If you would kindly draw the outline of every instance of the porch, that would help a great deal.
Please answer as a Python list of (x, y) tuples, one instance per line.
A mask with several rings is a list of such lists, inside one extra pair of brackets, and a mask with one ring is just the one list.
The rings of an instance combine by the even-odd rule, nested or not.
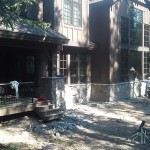
[(25, 112), (32, 111), (34, 110), (34, 100), (37, 98), (34, 98), (34, 94), (35, 90), (34, 86), (34, 82), (21, 82), (20, 81), (18, 90), (19, 96), (17, 99), (16, 94), (16, 90), (11, 88), (11, 83), (1, 83), (0, 86), (0, 116), (2, 116), (14, 114)]
[[(62, 98), (59, 94), (59, 99), (56, 93), (61, 93), (63, 89), (64, 85), (64, 78), (60, 78), (56, 77), (58, 78), (46, 78), (47, 80), (44, 78), (41, 78), (41, 84), (39, 88), (42, 97), (35, 98), (35, 87), (34, 82), (22, 82), (18, 83), (17, 81), (12, 81), (9, 83), (1, 83), (0, 86), (0, 117), (8, 115), (16, 114), (21, 113), (34, 111), (43, 121), (48, 121), (56, 119), (63, 117), (64, 111), (61, 106), (62, 102)], [(48, 92), (47, 94), (49, 95), (46, 95), (45, 96), (45, 91), (49, 91)], [(45, 83), (44, 81), (49, 81), (49, 83)], [(52, 94), (48, 94), (48, 93), (50, 93)]]

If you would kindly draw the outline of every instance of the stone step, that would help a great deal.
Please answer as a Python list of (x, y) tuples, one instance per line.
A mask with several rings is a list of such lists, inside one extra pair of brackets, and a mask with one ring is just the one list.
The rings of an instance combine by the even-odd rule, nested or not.
[(44, 115), (48, 115), (60, 112), (60, 109), (58, 108), (52, 108), (54, 109), (50, 109), (39, 111), (40, 114)]
[(54, 109), (54, 105), (52, 104), (45, 105), (47, 104), (43, 105), (37, 105), (36, 104), (35, 109), (39, 111), (39, 112), (44, 111), (51, 109)]
[(45, 121), (49, 121), (62, 118), (64, 116), (64, 112), (60, 112), (56, 113), (48, 115), (44, 115), (42, 119)]
[[(56, 112), (51, 113), (47, 113), (47, 114), (39, 112), (38, 110), (35, 110), (39, 117), (44, 121), (48, 121), (61, 118), (63, 117), (64, 113), (63, 111), (60, 111), (60, 109), (55, 109), (54, 111)], [(50, 110), (49, 109), (49, 111), (50, 111)], [(52, 109), (52, 111), (53, 111), (53, 110)]]
[(50, 101), (41, 101), (43, 102), (39, 101), (41, 102), (36, 102), (35, 105), (35, 111), (38, 115), (43, 121), (50, 121), (55, 119), (59, 119), (59, 118), (63, 117), (64, 112), (63, 112), (58, 108), (54, 108), (54, 104), (51, 104)]
[(45, 101), (37, 101), (35, 104), (35, 106), (39, 106), (40, 104), (40, 106), (45, 105), (50, 105), (51, 103), (51, 101), (49, 100)]

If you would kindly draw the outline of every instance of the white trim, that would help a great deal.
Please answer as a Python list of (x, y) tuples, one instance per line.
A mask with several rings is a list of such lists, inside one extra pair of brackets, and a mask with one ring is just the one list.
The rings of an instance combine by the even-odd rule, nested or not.
[(140, 46), (136, 49), (139, 51), (145, 51), (149, 52), (149, 48), (147, 47), (142, 47)]

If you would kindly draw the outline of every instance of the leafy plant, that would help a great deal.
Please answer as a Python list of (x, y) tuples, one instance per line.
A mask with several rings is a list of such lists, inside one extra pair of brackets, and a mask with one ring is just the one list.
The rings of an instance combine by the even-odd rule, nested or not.
[(0, 3), (0, 18), (1, 16), (0, 20), (1, 24), (5, 25), (6, 26), (10, 26), (13, 30), (13, 21), (15, 21), (19, 16), (23, 5), (26, 5), (26, 10), (25, 10), (26, 12), (28, 8), (35, 3), (35, 0), (1, 0)]
[(0, 146), (0, 149), (3, 150), (17, 150), (19, 149), (13, 146)]
[[(10, 28), (14, 29), (13, 26), (14, 22), (18, 20), (19, 17), (20, 19), (20, 14), (22, 10), (22, 8), (24, 8), (25, 13), (32, 5), (33, 5), (38, 1), (34, 0), (0, 0), (0, 20), (1, 24), (2, 24), (7, 27), (12, 27)], [(39, 27), (43, 29), (46, 29), (50, 27), (50, 24), (49, 23), (45, 23), (41, 21), (36, 21), (25, 19), (22, 18), (25, 23), (32, 25), (35, 27)], [(24, 7), (22, 6), (26, 6)]]
[(33, 20), (23, 19), (24, 22), (28, 24), (33, 25), (34, 28), (40, 28), (44, 29), (44, 30), (49, 28), (50, 27), (50, 23), (47, 23), (40, 20), (36, 21)]

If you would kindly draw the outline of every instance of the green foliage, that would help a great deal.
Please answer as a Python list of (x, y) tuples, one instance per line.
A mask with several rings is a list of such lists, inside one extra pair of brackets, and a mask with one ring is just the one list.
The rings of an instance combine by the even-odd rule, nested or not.
[(25, 10), (26, 12), (28, 8), (35, 3), (35, 0), (1, 0), (0, 3), (0, 20), (1, 24), (5, 25), (6, 27), (10, 26), (13, 30), (13, 21), (14, 21), (19, 17), (21, 10), (24, 4), (25, 6), (26, 4), (26, 10)]
[[(7, 27), (11, 27), (13, 30), (13, 26), (16, 21), (20, 18), (20, 14), (22, 10), (22, 8), (25, 13), (28, 9), (32, 8), (30, 7), (38, 1), (34, 0), (0, 0), (0, 23)], [(36, 28), (40, 27), (40, 28), (44, 29), (48, 29), (50, 26), (50, 24), (39, 20), (40, 21), (36, 21), (25, 19), (22, 18), (23, 21), (28, 24), (32, 25)]]
[(6, 146), (4, 147), (0, 147), (1, 150), (20, 150), (14, 146)]
[(23, 19), (24, 22), (31, 25), (35, 28), (42, 28), (44, 30), (49, 28), (50, 27), (50, 23), (46, 23), (40, 20), (36, 21), (33, 20)]
[[(13, 145), (11, 146), (3, 146), (1, 147), (0, 145), (0, 150), (19, 150), (21, 149), (16, 147), (18, 146)], [(26, 150), (32, 150), (28, 148), (29, 149), (26, 148)]]
[(19, 15), (21, 11), (23, 5), (25, 4), (27, 7), (28, 8), (32, 5), (33, 5), (34, 2), (35, 4), (35, 0), (1, 0), (0, 3), (0, 12), (3, 16), (5, 12), (6, 15), (6, 13), (10, 14), (10, 13), (14, 15)]
[(14, 147), (10, 147), (10, 146), (5, 150), (18, 150), (18, 149)]

